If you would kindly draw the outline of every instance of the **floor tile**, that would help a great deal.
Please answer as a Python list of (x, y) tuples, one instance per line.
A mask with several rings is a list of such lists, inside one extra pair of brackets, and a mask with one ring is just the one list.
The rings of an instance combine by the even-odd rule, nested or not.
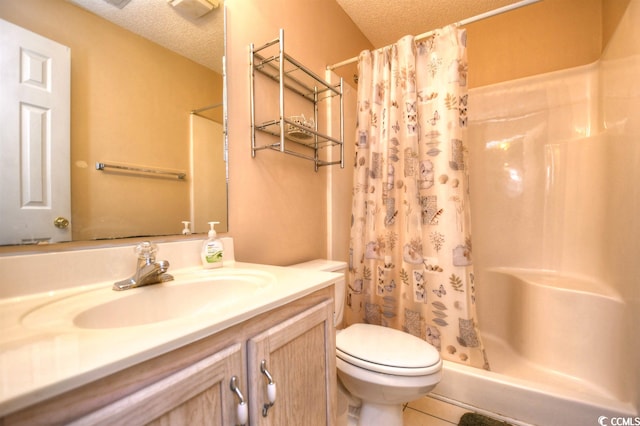
[(406, 408), (403, 413), (404, 426), (451, 426), (455, 424), (439, 418), (431, 416), (427, 414), (415, 410), (411, 408)]
[(416, 411), (427, 414), (433, 417), (441, 419), (451, 424), (457, 425), (461, 416), (469, 410), (445, 402), (428, 396), (411, 402), (406, 407)]

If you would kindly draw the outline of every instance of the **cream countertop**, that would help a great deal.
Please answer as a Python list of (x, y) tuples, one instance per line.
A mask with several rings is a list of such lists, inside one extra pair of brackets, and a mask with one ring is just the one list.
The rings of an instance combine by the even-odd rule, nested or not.
[(135, 291), (141, 292), (159, 285), (175, 285), (196, 274), (202, 275), (205, 271), (201, 267), (195, 266), (169, 271), (176, 278), (173, 282), (119, 292), (111, 292), (112, 280), (81, 286), (51, 290), (34, 294), (0, 299), (0, 417), (175, 349), (232, 326), (269, 310), (283, 305), (332, 284), (342, 274), (236, 262), (231, 266), (205, 272), (251, 270), (271, 274), (275, 279), (268, 291), (248, 297), (239, 303), (220, 308), (213, 312), (202, 312), (194, 316), (138, 326), (106, 329), (82, 329), (63, 319), (44, 325), (25, 325), (22, 319), (34, 309), (83, 292), (92, 291), (104, 297)]

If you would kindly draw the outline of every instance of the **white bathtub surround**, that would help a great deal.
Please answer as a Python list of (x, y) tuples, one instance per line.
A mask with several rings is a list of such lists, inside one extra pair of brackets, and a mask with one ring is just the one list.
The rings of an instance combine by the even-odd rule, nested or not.
[[(493, 289), (482, 295), (494, 297), (491, 301), (495, 315), (487, 326), (491, 332), (483, 335), (486, 350), (492, 357), (492, 372), (457, 367), (455, 363), (445, 363), (443, 381), (434, 392), (436, 397), (463, 402), (471, 406), (533, 424), (549, 425), (590, 424), (601, 415), (609, 417), (635, 417), (637, 413), (625, 392), (627, 371), (620, 362), (619, 347), (625, 343), (622, 329), (610, 325), (623, 323), (624, 306), (621, 297), (595, 282), (586, 282), (577, 277), (564, 276), (548, 271), (496, 268), (487, 272)], [(506, 305), (507, 309), (496, 309)]]
[[(556, 426), (579, 425), (598, 425), (597, 421), (600, 416), (630, 418), (634, 418), (638, 415), (631, 403), (593, 397), (581, 391), (569, 391), (556, 386), (539, 383), (537, 378), (532, 380), (513, 377), (508, 374), (486, 371), (451, 362), (445, 360), (443, 370), (443, 380), (431, 394), (432, 397), (515, 425), (533, 425)], [(527, 362), (523, 360), (509, 359), (513, 369), (526, 367)], [(493, 349), (491, 343), (487, 341), (487, 350)]]
[(637, 284), (640, 219), (640, 75), (640, 0), (631, 0), (627, 11), (601, 59), (594, 64), (470, 90), (470, 176), (478, 316), (481, 334), (491, 363), (491, 373), (445, 362), (443, 381), (434, 392), (443, 398), (489, 410), (522, 422), (541, 425), (596, 424), (600, 416), (638, 418), (640, 402), (640, 289)]

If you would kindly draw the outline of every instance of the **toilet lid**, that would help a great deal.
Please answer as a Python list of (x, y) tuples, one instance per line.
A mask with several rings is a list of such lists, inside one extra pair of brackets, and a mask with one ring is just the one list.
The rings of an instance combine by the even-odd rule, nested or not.
[(344, 361), (362, 368), (381, 373), (408, 376), (417, 376), (431, 374), (439, 369), (441, 364), (439, 352), (431, 345), (425, 341), (408, 333), (385, 327), (368, 324), (353, 324), (336, 335), (336, 352), (338, 357)]

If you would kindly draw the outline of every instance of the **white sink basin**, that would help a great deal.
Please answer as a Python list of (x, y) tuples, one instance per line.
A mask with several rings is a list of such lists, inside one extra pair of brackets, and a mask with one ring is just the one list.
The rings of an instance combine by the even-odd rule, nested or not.
[(140, 326), (224, 311), (238, 307), (246, 300), (253, 299), (270, 290), (276, 278), (267, 272), (241, 269), (223, 269), (218, 271), (201, 271), (175, 276), (175, 281), (151, 285), (118, 292), (112, 290), (110, 286), (82, 292), (47, 303), (26, 314), (22, 319), (23, 326), (37, 328), (62, 326), (89, 329), (103, 329)]

